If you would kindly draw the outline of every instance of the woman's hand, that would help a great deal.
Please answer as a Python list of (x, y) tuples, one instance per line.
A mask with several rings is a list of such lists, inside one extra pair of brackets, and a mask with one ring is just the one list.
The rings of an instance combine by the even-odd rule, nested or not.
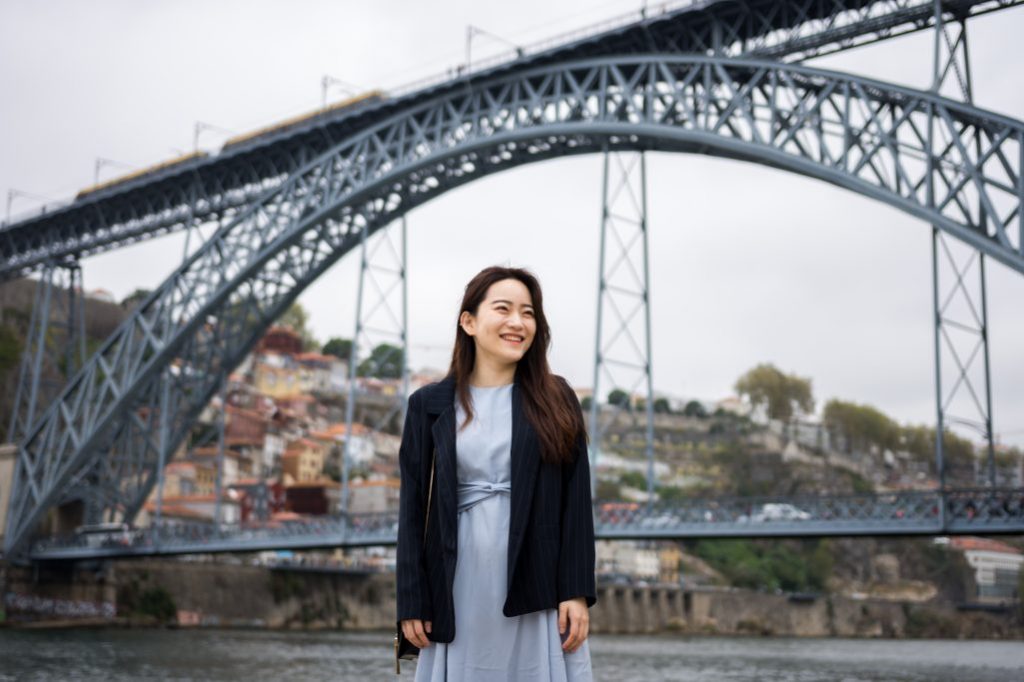
[(404, 635), (412, 644), (421, 649), (430, 646), (431, 642), (427, 639), (426, 634), (432, 632), (432, 622), (418, 619), (409, 619), (401, 621), (402, 630)]
[(560, 634), (565, 634), (568, 620), (569, 630), (568, 637), (563, 641), (562, 646), (563, 652), (574, 653), (582, 644), (589, 634), (589, 611), (584, 596), (564, 601), (559, 603), (558, 625)]

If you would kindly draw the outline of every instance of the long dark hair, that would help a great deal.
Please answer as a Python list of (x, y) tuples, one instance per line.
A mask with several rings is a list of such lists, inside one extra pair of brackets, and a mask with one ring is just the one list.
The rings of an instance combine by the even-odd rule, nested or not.
[[(536, 277), (526, 269), (495, 266), (482, 269), (466, 286), (458, 317), (465, 311), (475, 316), (491, 285), (506, 279), (514, 279), (525, 285), (531, 296), (536, 328), (534, 340), (516, 367), (516, 382), (521, 390), (523, 412), (539, 438), (543, 460), (555, 464), (570, 462), (579, 436), (587, 437), (580, 407), (575, 395), (560, 378), (551, 373), (546, 356), (550, 343), (550, 330), (544, 313), (541, 288)], [(475, 366), (476, 350), (474, 339), (463, 330), (457, 319), (455, 342), (448, 376), (454, 378), (458, 398), (467, 416), (462, 428), (472, 420), (473, 416), (469, 386), (469, 378)]]

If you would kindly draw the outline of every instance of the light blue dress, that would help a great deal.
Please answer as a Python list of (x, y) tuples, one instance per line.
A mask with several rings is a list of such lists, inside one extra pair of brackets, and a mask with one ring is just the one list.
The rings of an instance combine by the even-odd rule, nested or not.
[[(456, 445), (458, 488), (458, 552), (453, 590), (456, 634), (452, 643), (433, 643), (419, 653), (415, 682), (462, 682), (506, 680), (510, 682), (539, 681), (550, 682), (593, 681), (588, 638), (574, 653), (563, 653), (555, 608), (507, 618), (502, 611), (506, 597), (511, 478), (512, 384), (493, 387), (470, 387), (475, 418), (462, 432), (457, 430)], [(466, 417), (456, 397), (456, 424), (462, 424)]]

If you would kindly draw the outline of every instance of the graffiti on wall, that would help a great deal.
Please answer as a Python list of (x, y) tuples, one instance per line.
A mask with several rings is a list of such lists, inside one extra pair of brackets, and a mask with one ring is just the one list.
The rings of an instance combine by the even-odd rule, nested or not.
[(116, 614), (116, 608), (113, 602), (96, 602), (43, 597), (35, 595), (26, 595), (9, 592), (4, 595), (4, 604), (9, 614), (22, 613), (67, 618), (114, 618)]

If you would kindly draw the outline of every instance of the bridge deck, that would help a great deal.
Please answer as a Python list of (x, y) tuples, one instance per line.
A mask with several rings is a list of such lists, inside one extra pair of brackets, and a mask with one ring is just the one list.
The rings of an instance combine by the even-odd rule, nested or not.
[[(732, 498), (698, 499), (675, 504), (616, 503), (594, 507), (595, 529), (597, 539), (652, 539), (889, 536), (988, 535), (1024, 533), (1024, 489), (1002, 488), (915, 492), (788, 498)], [(314, 518), (267, 527), (253, 524), (242, 526), (182, 525), (115, 532), (105, 537), (74, 536), (37, 541), (28, 554), (35, 561), (188, 554), (395, 545), (397, 534), (397, 513), (350, 516), (348, 520), (336, 518)]]
[[(555, 45), (549, 41), (452, 77), (423, 82), (366, 106), (330, 111), (264, 135), (257, 135), (214, 154), (196, 156), (87, 194), (80, 199), (44, 206), (39, 212), (0, 228), (0, 280), (28, 274), (49, 259), (67, 257), (79, 258), (187, 227), (192, 221), (226, 220), (306, 163), (352, 135), (426, 99), (463, 87), (469, 81), (561, 61), (614, 54), (705, 53), (796, 60), (827, 54), (932, 27), (933, 3), (929, 0), (760, 0), (734, 1), (700, 0), (687, 3), (672, 3), (672, 9), (624, 23), (571, 34)], [(1020, 0), (948, 0), (942, 4), (950, 16), (975, 16), (1024, 3)]]

